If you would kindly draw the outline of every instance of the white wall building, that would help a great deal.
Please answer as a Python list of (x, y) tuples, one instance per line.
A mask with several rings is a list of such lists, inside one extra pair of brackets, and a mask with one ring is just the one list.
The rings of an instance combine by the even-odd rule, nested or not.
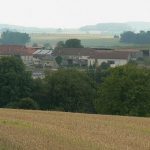
[(95, 52), (92, 56), (89, 57), (88, 62), (88, 66), (92, 66), (93, 65), (99, 66), (104, 62), (109, 63), (111, 67), (114, 67), (124, 65), (128, 63), (131, 57), (131, 56), (130, 52), (113, 51), (112, 51), (99, 51)]

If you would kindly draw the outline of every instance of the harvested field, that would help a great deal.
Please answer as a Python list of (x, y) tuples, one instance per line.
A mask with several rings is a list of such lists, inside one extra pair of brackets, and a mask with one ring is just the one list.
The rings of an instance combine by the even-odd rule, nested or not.
[(93, 115), (88, 114), (70, 113), (59, 112), (37, 111), (18, 110), (6, 109), (0, 109), (0, 150), (150, 150), (150, 118), (127, 117), (117, 116)]

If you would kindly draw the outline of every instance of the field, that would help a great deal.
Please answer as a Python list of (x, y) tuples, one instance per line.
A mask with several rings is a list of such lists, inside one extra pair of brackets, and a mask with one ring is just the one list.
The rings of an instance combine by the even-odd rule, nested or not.
[(55, 46), (57, 42), (61, 41), (65, 41), (69, 39), (76, 38), (81, 40), (83, 46), (84, 45), (86, 47), (103, 47), (107, 48), (122, 47), (131, 47), (134, 45), (124, 44), (119, 42), (119, 39), (112, 38), (114, 37), (112, 36), (104, 36), (97, 34), (31, 34), (31, 46), (34, 43), (38, 43), (39, 45), (43, 45), (45, 43), (49, 43), (52, 45), (50, 46)]
[(0, 109), (0, 150), (150, 150), (150, 118), (125, 117), (117, 116), (94, 115), (86, 114), (71, 113), (40, 111), (32, 111), (4, 109)]

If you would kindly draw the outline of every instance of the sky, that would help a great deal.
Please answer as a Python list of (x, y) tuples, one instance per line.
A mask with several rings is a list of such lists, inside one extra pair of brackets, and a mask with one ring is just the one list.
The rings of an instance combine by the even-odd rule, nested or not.
[(150, 22), (150, 0), (0, 0), (0, 24), (9, 24), (25, 26), (32, 27), (43, 27), (66, 28), (77, 28), (86, 25), (91, 25), (99, 23), (108, 22), (118, 22), (137, 21), (141, 21)]

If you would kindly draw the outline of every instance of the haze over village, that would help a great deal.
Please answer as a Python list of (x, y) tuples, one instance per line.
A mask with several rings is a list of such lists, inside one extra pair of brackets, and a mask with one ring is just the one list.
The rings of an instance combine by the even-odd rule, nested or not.
[(150, 1), (148, 0), (93, 0), (25, 0), (1, 1), (0, 18), (0, 150), (102, 150), (150, 150), (150, 55)]

